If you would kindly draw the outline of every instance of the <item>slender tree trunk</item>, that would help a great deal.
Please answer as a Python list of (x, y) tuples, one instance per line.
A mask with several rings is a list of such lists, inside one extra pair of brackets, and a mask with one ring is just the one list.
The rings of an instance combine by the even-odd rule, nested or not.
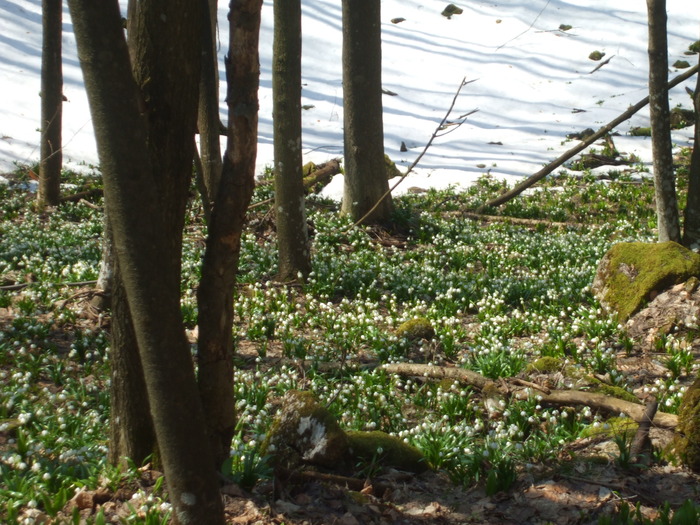
[(659, 242), (671, 241), (680, 242), (679, 216), (675, 185), (675, 175), (673, 169), (672, 145), (670, 133), (670, 116), (667, 85), (668, 75), (667, 18), (665, 0), (647, 0), (649, 36), (648, 48), (649, 62), (649, 90), (653, 161)]
[(221, 175), (222, 163), (220, 140), (219, 91), (218, 65), (215, 36), (217, 16), (217, 0), (198, 0), (204, 11), (203, 16), (204, 20), (201, 40), (202, 56), (198, 119), (197, 123), (200, 137), (199, 143), (200, 149), (202, 186), (205, 192), (202, 196), (205, 218), (209, 223), (211, 211), (211, 207), (214, 203)]
[(694, 143), (689, 171), (688, 195), (684, 218), (684, 236), (683, 241), (685, 246), (696, 248), (700, 243), (700, 75), (698, 75), (696, 81), (696, 85), (693, 98), (695, 114)]
[[(381, 72), (381, 17), (380, 0), (342, 0), (343, 35), (343, 78), (345, 181), (341, 211), (349, 215), (355, 220), (361, 219), (389, 189), (384, 155), (383, 118)], [(368, 222), (387, 222), (393, 210), (392, 198), (389, 194), (367, 219)]]
[(276, 0), (274, 4), (273, 86), (274, 161), (275, 189), (275, 205), (279, 260), (279, 279), (283, 281), (297, 279), (298, 275), (307, 276), (311, 268), (309, 242), (305, 208), (305, 194), (303, 184), (302, 165), (301, 90), (301, 0)]
[(42, 0), (42, 19), (43, 31), (42, 54), (41, 89), (41, 124), (39, 186), (37, 197), (38, 208), (42, 209), (48, 206), (54, 206), (59, 203), (60, 193), (60, 179), (62, 164), (62, 103), (63, 95), (62, 91), (63, 83), (61, 53), (62, 55), (62, 0)]
[(228, 139), (221, 179), (212, 214), (202, 268), (202, 275), (198, 292), (199, 358), (199, 390), (204, 408), (210, 442), (217, 466), (228, 457), (235, 426), (235, 409), (233, 386), (233, 302), (240, 250), (240, 242), (247, 210), (254, 188), (255, 163), (257, 150), (259, 65), (258, 52), (260, 20), (262, 0), (232, 0), (230, 4), (230, 31), (229, 54), (226, 59), (226, 66), (228, 90), (226, 99), (229, 109)]
[[(192, 361), (181, 318), (179, 260), (170, 260), (181, 241), (167, 237), (173, 231), (169, 215), (162, 210), (166, 195), (177, 200), (179, 188), (163, 188), (158, 179), (159, 169), (177, 175), (184, 169), (174, 159), (191, 166), (196, 114), (199, 40), (188, 36), (187, 22), (197, 27), (199, 12), (188, 12), (186, 2), (172, 1), (151, 12), (139, 15), (150, 19), (130, 22), (160, 24), (159, 31), (150, 31), (152, 48), (164, 68), (178, 62), (180, 72), (189, 73), (177, 81), (171, 76), (166, 97), (152, 86), (141, 93), (132, 75), (117, 1), (69, 0), (80, 60), (94, 124), (116, 256), (133, 322), (159, 448), (165, 472), (176, 524), (224, 524), (223, 507), (209, 449), (204, 432), (204, 419), (197, 391)], [(165, 145), (152, 133), (167, 131), (167, 125), (157, 123), (156, 108), (173, 118), (169, 125), (179, 128), (168, 135), (163, 153), (175, 156), (164, 165), (154, 165), (152, 148)], [(151, 78), (156, 86), (162, 79), (156, 70)], [(182, 46), (195, 50), (194, 57), (182, 52)], [(155, 40), (165, 40), (164, 48), (156, 44)], [(177, 105), (163, 107), (166, 101)], [(172, 151), (176, 147), (186, 152)]]
[(142, 465), (146, 459), (156, 451), (156, 438), (150, 411), (147, 390), (136, 337), (126, 294), (118, 268), (114, 268), (112, 294), (114, 298), (111, 319), (110, 397), (111, 410), (109, 458), (111, 464), (120, 466), (125, 469), (128, 465), (127, 458), (137, 465)]

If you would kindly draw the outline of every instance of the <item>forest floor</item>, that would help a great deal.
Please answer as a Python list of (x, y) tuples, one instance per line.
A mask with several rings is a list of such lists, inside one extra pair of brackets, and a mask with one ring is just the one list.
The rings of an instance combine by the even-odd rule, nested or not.
[[(401, 363), (470, 370), (496, 381), (506, 392), (519, 380), (538, 390), (606, 391), (644, 404), (651, 393), (658, 397), (661, 412), (676, 413), (683, 391), (697, 375), (700, 340), (695, 332), (671, 334), (651, 343), (633, 340), (596, 302), (589, 289), (597, 262), (615, 239), (649, 239), (653, 185), (644, 180), (559, 177), (543, 184), (541, 190), (504, 206), (501, 217), (461, 215), (505, 188), (487, 176), (470, 193), (430, 192), (397, 200), (397, 217), (405, 226), (391, 230), (351, 228), (328, 201), (310, 199), (316, 273), (303, 285), (284, 286), (273, 281), (275, 225), (266, 209), (252, 213), (244, 242), (236, 307), (236, 391), (241, 427), (231, 452), (253, 459), (247, 480), (223, 475), (222, 490), (229, 524), (526, 524), (669, 523), (669, 513), (692, 515), (700, 498), (700, 477), (683, 468), (667, 447), (673, 438), (673, 428), (651, 427), (651, 446), (636, 460), (628, 456), (636, 425), (617, 413), (575, 403), (553, 406), (505, 397), (499, 410), (488, 409), (488, 396), (473, 385), (382, 372), (382, 365)], [(43, 217), (34, 213), (19, 180), (17, 188), (1, 188), (5, 213), (0, 231), (0, 521), (10, 523), (167, 523), (171, 510), (163, 475), (150, 463), (117, 471), (106, 464), (106, 429), (109, 424), (109, 316), (92, 308), (93, 286), (66, 286), (92, 279), (100, 257), (101, 203), (67, 203)], [(255, 454), (287, 390), (313, 391), (346, 429), (388, 431), (416, 445), (437, 468), (416, 475), (371, 460), (337, 472), (311, 466), (271, 476)], [(184, 251), (183, 316), (193, 348), (196, 340), (196, 273), (204, 240), (199, 226), (187, 226)], [(434, 324), (435, 336), (409, 342), (396, 336), (398, 325), (422, 315)], [(548, 370), (532, 366), (544, 358), (557, 364)], [(88, 189), (94, 180), (78, 181), (77, 190)], [(270, 197), (261, 186), (257, 201)]]

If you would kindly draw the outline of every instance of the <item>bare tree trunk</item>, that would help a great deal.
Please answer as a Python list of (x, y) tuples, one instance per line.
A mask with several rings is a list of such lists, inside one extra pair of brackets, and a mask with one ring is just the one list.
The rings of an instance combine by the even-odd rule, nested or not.
[(301, 83), (301, 0), (288, 0), (283, 2), (276, 1), (274, 8), (273, 85), (274, 164), (275, 184), (275, 205), (279, 261), (279, 279), (285, 281), (297, 279), (299, 273), (304, 279), (311, 270), (310, 250), (305, 208), (305, 196), (302, 172)]
[(683, 242), (685, 246), (696, 248), (700, 243), (700, 75), (698, 75), (693, 98), (695, 113), (694, 143), (689, 171), (689, 177), (687, 201), (684, 218), (684, 231)]
[(114, 266), (115, 258), (113, 248), (113, 243), (109, 221), (108, 212), (104, 208), (103, 226), (102, 249), (100, 265), (97, 282), (95, 288), (98, 292), (91, 302), (91, 306), (100, 311), (107, 310), (111, 305), (111, 297), (113, 289), (114, 277), (115, 270)]
[(210, 445), (217, 466), (228, 457), (235, 426), (235, 408), (233, 386), (233, 302), (240, 250), (240, 242), (247, 211), (255, 185), (255, 165), (257, 146), (259, 66), (258, 51), (260, 20), (262, 0), (232, 0), (229, 17), (230, 27), (229, 55), (226, 60), (228, 90), (226, 99), (229, 107), (228, 138), (221, 179), (211, 218), (202, 269), (202, 275), (198, 292), (199, 356), (199, 389), (205, 414)]
[(205, 191), (202, 197), (205, 218), (209, 223), (211, 212), (211, 208), (214, 203), (221, 175), (222, 163), (220, 140), (219, 90), (218, 63), (217, 59), (215, 35), (217, 18), (217, 0), (199, 0), (202, 7), (204, 20), (201, 43), (202, 49), (202, 57), (198, 117), (197, 124), (200, 138), (199, 143), (200, 149), (202, 185)]
[[(383, 117), (381, 74), (381, 16), (380, 0), (342, 0), (343, 33), (343, 78), (345, 181), (341, 210), (357, 221), (363, 217), (389, 189), (384, 154)], [(366, 220), (370, 222), (387, 222), (393, 210), (393, 201), (388, 195)]]
[(146, 459), (156, 451), (156, 438), (150, 411), (150, 405), (136, 337), (126, 294), (118, 268), (114, 268), (112, 294), (114, 299), (111, 320), (110, 398), (111, 412), (109, 451), (109, 460), (111, 464), (120, 466), (125, 469), (128, 465), (127, 458), (131, 460), (137, 465), (142, 465)]
[[(164, 203), (176, 201), (183, 190), (175, 187), (178, 181), (168, 180), (167, 189), (159, 176), (178, 177), (191, 168), (195, 129), (199, 54), (198, 35), (191, 35), (202, 12), (182, 0), (149, 4), (154, 10), (141, 12), (130, 21), (130, 38), (154, 23), (144, 44), (150, 51), (135, 56), (156, 67), (142, 93), (133, 77), (121, 22), (118, 3), (114, 0), (96, 3), (88, 0), (69, 0), (71, 13), (95, 130), (105, 189), (105, 204), (109, 211), (116, 255), (133, 322), (155, 430), (167, 481), (175, 524), (224, 523), (223, 508), (210, 452), (204, 432), (204, 419), (197, 391), (193, 365), (180, 314), (180, 267), (179, 250), (181, 235), (172, 238), (173, 224), (178, 218), (167, 212), (178, 209), (179, 201), (164, 211)], [(154, 164), (153, 148), (162, 148), (161, 154), (172, 156), (162, 165)], [(147, 59), (156, 57), (159, 63), (153, 64)], [(182, 70), (194, 73), (183, 77)]]
[(58, 205), (60, 196), (60, 180), (62, 165), (62, 105), (63, 95), (62, 91), (63, 83), (61, 53), (62, 55), (62, 0), (42, 0), (42, 19), (43, 31), (42, 54), (41, 89), (41, 127), (40, 150), (39, 185), (37, 196), (38, 209)]
[(668, 72), (667, 19), (665, 0), (647, 0), (649, 36), (648, 48), (649, 62), (649, 91), (655, 190), (657, 214), (658, 242), (672, 241), (680, 242), (680, 231), (678, 205), (676, 195), (670, 128), (670, 117), (667, 82)]

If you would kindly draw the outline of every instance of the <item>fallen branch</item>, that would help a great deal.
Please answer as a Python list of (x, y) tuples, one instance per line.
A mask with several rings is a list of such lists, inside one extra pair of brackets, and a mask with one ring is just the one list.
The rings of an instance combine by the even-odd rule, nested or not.
[[(649, 103), (649, 97), (647, 96), (615, 119), (601, 128), (599, 130), (576, 146), (572, 148), (531, 176), (510, 190), (483, 205), (476, 210), (479, 213), (483, 212), (486, 208), (499, 206), (515, 197), (548, 175), (565, 162), (586, 148), (609, 132), (614, 128), (631, 117)], [(700, 68), (700, 64), (691, 68), (668, 83), (667, 88), (670, 89), (696, 74)]]
[(95, 189), (88, 190), (73, 194), (60, 197), (59, 201), (60, 203), (69, 202), (78, 202), (86, 198), (90, 197), (94, 197), (101, 196), (103, 192), (102, 188), (93, 188)]
[(507, 222), (513, 224), (528, 226), (534, 226), (545, 225), (550, 227), (567, 228), (574, 228), (582, 226), (581, 223), (563, 222), (558, 222), (540, 219), (529, 219), (504, 216), (482, 214), (471, 212), (452, 212), (456, 215), (476, 220), (481, 220), (487, 222)]
[(380, 368), (391, 374), (396, 374), (406, 376), (420, 376), (433, 379), (454, 379), (468, 384), (482, 390), (488, 385), (495, 385), (496, 383), (476, 372), (467, 369), (408, 363), (396, 363), (394, 364), (383, 364)]
[[(638, 422), (643, 422), (645, 406), (598, 393), (567, 390), (552, 390), (548, 393), (542, 392), (537, 394), (541, 403), (562, 406), (582, 405), (616, 415), (623, 413)], [(433, 379), (454, 379), (468, 384), (482, 390), (488, 385), (492, 385), (498, 388), (497, 383), (473, 371), (459, 368), (407, 363), (383, 364), (380, 368), (391, 374), (426, 377)], [(679, 421), (676, 415), (661, 412), (657, 412), (653, 419), (653, 424), (659, 427), (675, 429)], [(530, 388), (511, 388), (521, 380), (511, 381), (504, 379), (512, 391), (512, 395), (517, 399), (527, 399), (531, 394)]]
[(372, 208), (362, 217), (358, 220), (350, 227), (346, 231), (361, 224), (374, 212), (384, 199), (394, 191), (405, 179), (413, 170), (431, 146), (433, 141), (438, 137), (453, 131), (463, 124), (467, 117), (479, 110), (473, 110), (460, 116), (457, 123), (447, 133), (439, 133), (445, 130), (445, 126), (448, 118), (452, 111), (456, 103), (458, 97), (463, 87), (477, 80), (467, 81), (465, 76), (462, 80), (445, 115), (434, 131), (429, 140), (419, 155), (401, 176), (397, 182), (381, 196)]
[[(31, 282), (29, 283), (23, 283), (11, 285), (0, 286), (0, 290), (5, 291), (13, 291), (20, 290), (29, 286), (36, 284), (42, 284), (38, 282)], [(46, 283), (58, 286), (67, 286), (71, 287), (78, 286), (85, 286), (97, 284), (97, 280), (91, 281), (72, 282), (64, 283)]]

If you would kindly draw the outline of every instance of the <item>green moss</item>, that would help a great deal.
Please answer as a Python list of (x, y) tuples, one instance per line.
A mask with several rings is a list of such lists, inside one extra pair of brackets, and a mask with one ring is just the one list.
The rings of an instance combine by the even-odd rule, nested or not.
[(638, 425), (633, 419), (625, 417), (614, 417), (605, 421), (603, 425), (596, 426), (590, 425), (582, 431), (580, 437), (585, 438), (589, 437), (606, 436), (612, 438), (616, 436), (628, 435), (632, 435), (636, 433)]
[(376, 460), (382, 465), (419, 473), (428, 469), (429, 465), (422, 454), (417, 448), (405, 443), (399, 438), (380, 431), (365, 432), (361, 431), (347, 431), (350, 453), (358, 459), (369, 461)]
[(632, 129), (631, 127), (629, 134), (632, 136), (643, 136), (650, 137), (651, 135), (651, 128), (649, 127), (633, 127)]
[(387, 179), (390, 179), (395, 177), (399, 177), (403, 175), (401, 171), (397, 167), (395, 163), (393, 162), (389, 156), (385, 154), (385, 160)]
[(690, 65), (688, 61), (684, 60), (677, 60), (673, 63), (673, 67), (677, 69), (685, 69), (690, 67)]
[(601, 393), (611, 397), (639, 404), (639, 399), (635, 396), (623, 388), (606, 384), (592, 376), (587, 376), (588, 381), (593, 385), (591, 389), (592, 391)]
[(674, 442), (675, 451), (680, 457), (682, 462), (693, 471), (700, 472), (700, 376), (688, 389), (684, 395), (682, 402), (679, 409), (678, 417), (677, 436)]
[(670, 121), (672, 129), (682, 129), (686, 127), (692, 126), (695, 122), (695, 112), (690, 109), (685, 109), (680, 107), (676, 107), (671, 110), (670, 115)]
[(600, 61), (605, 55), (605, 53), (596, 50), (590, 53), (588, 58), (591, 60), (596, 61)]
[(561, 359), (549, 356), (545, 356), (538, 359), (533, 363), (529, 364), (526, 369), (526, 372), (547, 373), (557, 371), (562, 368), (562, 361)]
[(688, 50), (694, 53), (700, 53), (700, 40), (699, 40), (689, 45)]
[(453, 4), (448, 4), (442, 12), (441, 14), (449, 19), (454, 15), (462, 14), (463, 13), (463, 9)]
[(309, 162), (305, 164), (304, 164), (302, 168), (302, 173), (303, 177), (306, 177), (312, 174), (317, 168), (316, 164), (313, 162)]
[(625, 320), (644, 306), (654, 293), (658, 293), (675, 284), (685, 281), (690, 277), (700, 275), (700, 256), (677, 243), (670, 242), (652, 244), (639, 242), (615, 244), (609, 251), (600, 265), (594, 286), (601, 301), (610, 309), (617, 312), (620, 320)]
[(419, 317), (404, 322), (398, 327), (396, 333), (397, 337), (407, 339), (411, 341), (421, 339), (431, 340), (435, 335), (435, 331), (430, 321), (426, 318)]

